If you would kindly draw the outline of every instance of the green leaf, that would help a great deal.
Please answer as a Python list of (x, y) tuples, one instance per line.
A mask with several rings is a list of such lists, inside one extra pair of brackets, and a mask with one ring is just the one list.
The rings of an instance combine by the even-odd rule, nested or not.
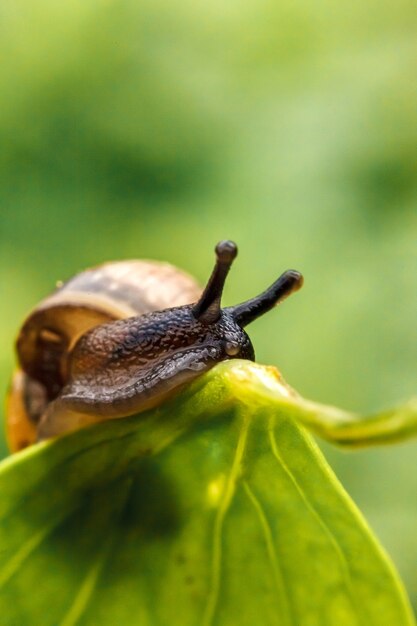
[[(250, 368), (251, 376), (247, 377), (245, 386), (246, 390), (251, 389), (251, 393), (260, 393), (269, 397), (270, 403), (302, 423), (315, 433), (331, 442), (342, 446), (355, 447), (396, 443), (417, 436), (417, 397), (412, 398), (399, 407), (369, 416), (362, 416), (331, 406), (321, 404), (305, 399), (299, 395), (284, 382), (275, 368), (258, 366)], [(257, 381), (263, 383), (263, 390), (258, 388)], [(269, 376), (264, 374), (269, 371)]]
[(2, 462), (0, 475), (0, 624), (7, 626), (140, 625), (201, 626), (270, 626), (406, 626), (414, 623), (405, 593), (394, 569), (357, 510), (332, 473), (313, 441), (291, 415), (309, 416), (302, 400), (281, 381), (276, 370), (237, 360), (214, 369), (161, 408), (136, 417), (104, 423), (31, 448)]

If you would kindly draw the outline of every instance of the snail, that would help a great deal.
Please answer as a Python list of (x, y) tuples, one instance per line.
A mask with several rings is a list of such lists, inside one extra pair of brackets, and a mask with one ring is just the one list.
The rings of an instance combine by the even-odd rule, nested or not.
[(216, 263), (203, 292), (191, 276), (168, 264), (151, 261), (122, 261), (109, 263), (84, 271), (58, 287), (56, 291), (40, 303), (23, 323), (16, 344), (19, 366), (13, 378), (7, 401), (7, 436), (11, 450), (16, 451), (34, 443), (99, 421), (133, 415), (158, 405), (184, 385), (222, 361), (235, 358), (255, 360), (254, 348), (244, 328), (302, 286), (303, 276), (295, 270), (287, 270), (263, 293), (240, 304), (221, 309), (220, 302), (227, 274), (237, 254), (237, 247), (232, 241), (222, 241), (215, 247)]

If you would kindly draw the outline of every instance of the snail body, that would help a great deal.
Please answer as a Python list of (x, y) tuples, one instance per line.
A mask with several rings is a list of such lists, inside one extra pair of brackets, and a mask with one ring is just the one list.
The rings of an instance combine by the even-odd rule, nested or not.
[(42, 439), (61, 434), (93, 422), (136, 414), (159, 404), (178, 389), (221, 361), (232, 358), (255, 359), (254, 349), (244, 327), (301, 286), (303, 277), (293, 270), (287, 271), (267, 290), (259, 296), (234, 307), (220, 308), (220, 300), (226, 276), (237, 253), (234, 242), (224, 241), (216, 246), (216, 264), (204, 292), (192, 277), (168, 264), (144, 261), (125, 261), (105, 264), (81, 273), (61, 286), (50, 296), (38, 305), (24, 323), (17, 339), (19, 369), (14, 376), (8, 398), (7, 432), (10, 448), (15, 451)]

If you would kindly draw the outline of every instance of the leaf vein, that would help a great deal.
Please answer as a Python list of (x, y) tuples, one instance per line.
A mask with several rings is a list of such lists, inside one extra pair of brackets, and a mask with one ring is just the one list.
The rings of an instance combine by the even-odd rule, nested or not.
[(89, 599), (90, 599), (95, 589), (98, 579), (107, 557), (112, 540), (108, 540), (104, 545), (103, 549), (99, 553), (93, 564), (84, 578), (80, 588), (72, 604), (58, 626), (74, 626), (78, 621), (87, 608)]
[(224, 524), (224, 520), (232, 500), (244, 453), (249, 427), (249, 420), (244, 420), (238, 440), (231, 469), (224, 492), (224, 495), (220, 504), (215, 518), (213, 530), (213, 551), (211, 565), (211, 587), (208, 594), (208, 598), (201, 624), (201, 626), (209, 626), (213, 623), (215, 612), (217, 608), (220, 586), (222, 551), (222, 535)]
[[(100, 575), (105, 563), (109, 556), (115, 543), (115, 536), (110, 533), (108, 539), (103, 543), (96, 556), (92, 565), (88, 570), (86, 575), (83, 580), (73, 602), (58, 625), (60, 626), (74, 626), (80, 619), (87, 609), (89, 601), (95, 590)], [(120, 493), (121, 501), (116, 516), (122, 515), (130, 496), (133, 481), (129, 479), (126, 483), (126, 490), (124, 494), (122, 489)]]
[(273, 455), (289, 478), (302, 499), (305, 505), (319, 524), (329, 539), (338, 557), (341, 566), (347, 589), (351, 598), (351, 602), (357, 616), (357, 624), (363, 623), (352, 588), (352, 580), (349, 565), (341, 547), (336, 537), (329, 527), (324, 521), (310, 500), (302, 487), (295, 477), (279, 452), (275, 438), (274, 427), (274, 418), (271, 417), (268, 428), (270, 443)]
[(263, 532), (267, 550), (268, 557), (270, 561), (276, 586), (280, 600), (285, 624), (291, 626), (296, 624), (293, 612), (290, 605), (290, 600), (288, 590), (283, 573), (282, 569), (279, 563), (271, 530), (266, 514), (260, 502), (249, 485), (247, 481), (243, 481), (243, 486), (249, 500), (256, 511)]
[(43, 528), (37, 533), (33, 534), (13, 555), (3, 567), (0, 572), (0, 589), (8, 582), (34, 550), (41, 544), (44, 539), (54, 531), (61, 521), (61, 518), (57, 523), (56, 520), (52, 523)]

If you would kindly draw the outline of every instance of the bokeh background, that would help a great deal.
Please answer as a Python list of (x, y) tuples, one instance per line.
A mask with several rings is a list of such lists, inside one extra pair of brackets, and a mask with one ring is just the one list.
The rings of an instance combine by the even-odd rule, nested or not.
[[(223, 300), (230, 305), (257, 293), (290, 266), (301, 270), (306, 277), (304, 290), (250, 328), (259, 362), (277, 364), (288, 381), (306, 397), (366, 413), (399, 403), (417, 392), (417, 237), (416, 10), (412, 0), (269, 1), (255, 0), (197, 2), (189, 0), (89, 0), (4, 0), (0, 5), (0, 385), (3, 396), (14, 363), (13, 342), (20, 323), (32, 306), (51, 290), (57, 280), (105, 260), (138, 257), (167, 260), (193, 272), (203, 282), (212, 268), (214, 243), (223, 237), (237, 240), (240, 250)], [(350, 454), (322, 446), (328, 459), (394, 559), (417, 608), (417, 442)]]

